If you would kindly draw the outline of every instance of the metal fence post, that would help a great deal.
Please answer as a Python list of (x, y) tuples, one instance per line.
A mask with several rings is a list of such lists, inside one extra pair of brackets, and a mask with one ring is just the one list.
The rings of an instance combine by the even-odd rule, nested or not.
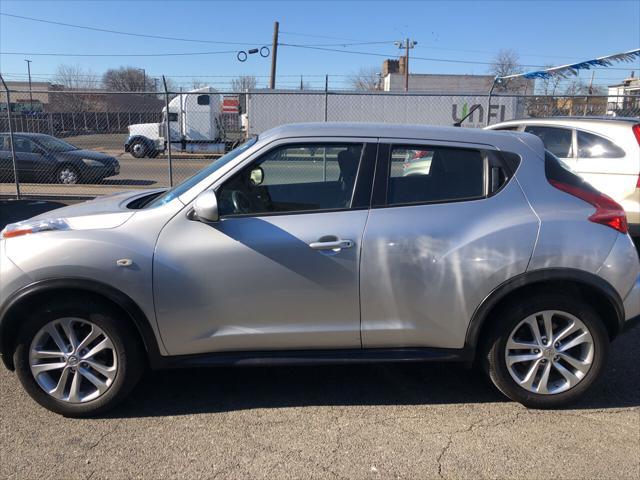
[(13, 128), (11, 120), (11, 110), (10, 93), (9, 89), (6, 84), (4, 79), (0, 74), (0, 80), (1, 80), (7, 95), (7, 113), (9, 128), (9, 134), (13, 168), (14, 178), (16, 189), (16, 199), (20, 200), (21, 197), (19, 180), (18, 175), (16, 161), (15, 146), (14, 141)]
[(163, 74), (162, 78), (164, 87), (165, 107), (166, 109), (165, 122), (166, 140), (167, 146), (168, 166), (169, 180), (169, 184), (171, 188), (173, 185), (173, 179), (172, 156), (172, 151), (171, 138), (169, 116), (169, 93), (167, 87), (165, 76)]
[(324, 107), (324, 121), (327, 122), (328, 120), (328, 86), (329, 78), (328, 73), (325, 77), (325, 86)]

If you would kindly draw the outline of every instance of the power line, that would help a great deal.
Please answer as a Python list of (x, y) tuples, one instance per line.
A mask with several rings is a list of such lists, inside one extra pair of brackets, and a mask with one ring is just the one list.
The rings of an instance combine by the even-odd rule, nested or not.
[(211, 55), (233, 53), (237, 53), (237, 50), (229, 50), (225, 51), (203, 52), (188, 52), (166, 53), (133, 54), (122, 53), (114, 54), (104, 54), (64, 53), (45, 53), (23, 52), (0, 52), (0, 55), (14, 55), (37, 56), (48, 56), (71, 57), (152, 57), (175, 56), (194, 56)]
[[(334, 52), (381, 57), (397, 57), (397, 54), (385, 54), (379, 53), (337, 49), (298, 44), (279, 43), (281, 45), (290, 47), (312, 49), (316, 50)], [(433, 58), (412, 56), (412, 59), (437, 62), (464, 64), (493, 65), (495, 62), (488, 62), (464, 60), (445, 59), (439, 58)], [(537, 65), (521, 64), (520, 67), (541, 68), (545, 67), (542, 65)], [(605, 68), (609, 70), (622, 70), (627, 71), (631, 68), (599, 67), (594, 68)]]
[(246, 46), (256, 43), (261, 44), (265, 42), (246, 42), (242, 43), (234, 42), (209, 40), (185, 38), (146, 34), (122, 31), (82, 25), (74, 24), (24, 16), (5, 13), (0, 13), (3, 16), (21, 19), (31, 21), (56, 25), (68, 27), (115, 34), (130, 36), (156, 39), (187, 42), (215, 44), (234, 45)]

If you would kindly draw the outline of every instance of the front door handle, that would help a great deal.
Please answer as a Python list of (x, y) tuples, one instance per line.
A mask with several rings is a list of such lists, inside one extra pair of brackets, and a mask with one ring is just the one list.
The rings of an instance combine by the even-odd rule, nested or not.
[(333, 241), (322, 241), (314, 242), (309, 244), (310, 248), (317, 250), (338, 250), (353, 247), (354, 243), (352, 240), (337, 240)]

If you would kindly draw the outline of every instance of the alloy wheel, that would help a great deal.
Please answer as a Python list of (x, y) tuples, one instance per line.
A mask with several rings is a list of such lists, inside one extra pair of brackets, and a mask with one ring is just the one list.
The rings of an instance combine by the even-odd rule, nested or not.
[(78, 181), (78, 176), (77, 172), (73, 169), (69, 167), (64, 167), (59, 171), (58, 176), (60, 183), (65, 184), (76, 184)]
[(104, 394), (113, 383), (118, 372), (117, 353), (113, 342), (103, 330), (93, 323), (84, 319), (74, 318), (61, 318), (48, 323), (37, 332), (30, 346), (29, 361), (31, 372), (39, 386), (50, 395), (58, 400), (73, 403), (82, 403), (94, 400)]
[(505, 359), (507, 368), (512, 378), (524, 389), (533, 393), (550, 395), (564, 392), (576, 386), (588, 373), (592, 365), (594, 357), (594, 340), (588, 328), (579, 318), (566, 312), (551, 310), (545, 310), (529, 316), (520, 322), (509, 334), (505, 349)]

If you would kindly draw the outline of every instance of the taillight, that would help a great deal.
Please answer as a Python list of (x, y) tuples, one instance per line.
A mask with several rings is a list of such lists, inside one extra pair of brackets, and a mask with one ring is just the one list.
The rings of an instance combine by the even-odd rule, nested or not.
[(623, 208), (616, 202), (608, 196), (596, 190), (585, 189), (550, 179), (548, 180), (554, 187), (580, 199), (594, 206), (596, 210), (588, 219), (593, 222), (608, 226), (626, 235), (628, 229), (627, 219)]
[(640, 124), (635, 124), (632, 128), (634, 135), (639, 145), (640, 145)]

